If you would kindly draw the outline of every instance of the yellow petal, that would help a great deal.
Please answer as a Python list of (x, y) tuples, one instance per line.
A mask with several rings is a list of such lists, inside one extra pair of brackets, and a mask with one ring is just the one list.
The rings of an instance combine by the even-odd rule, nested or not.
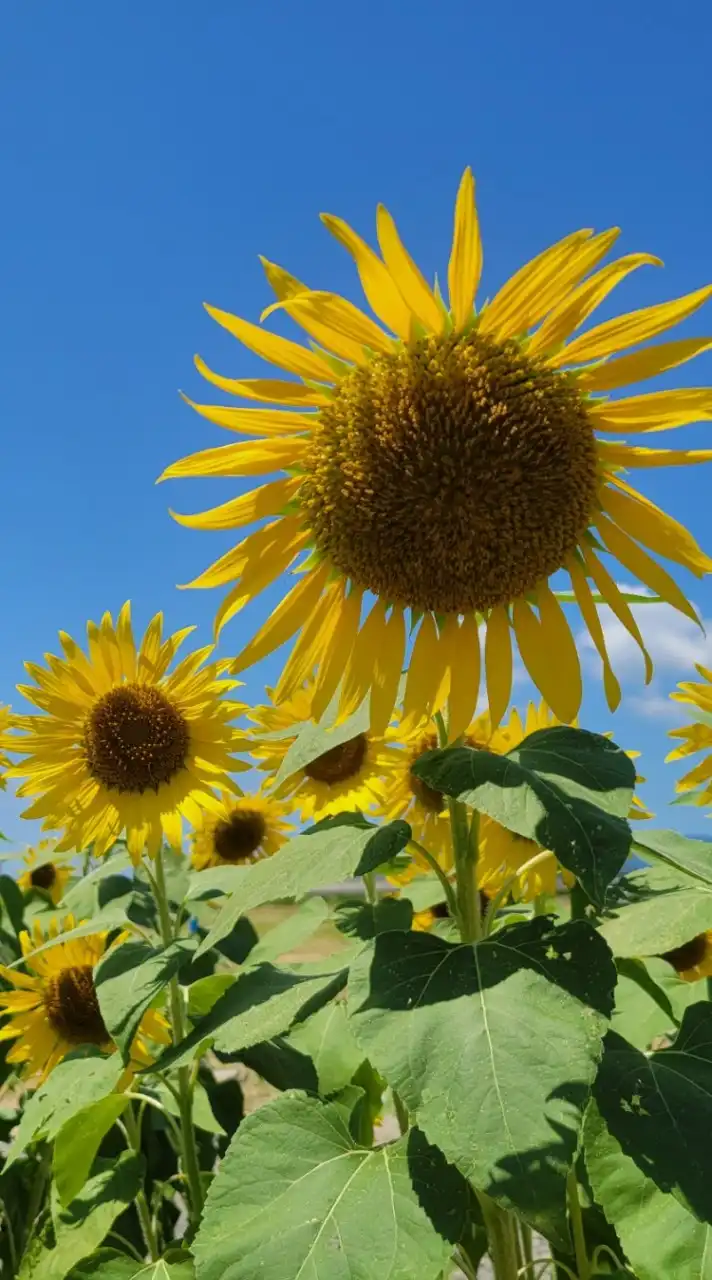
[(182, 399), (201, 416), (220, 426), (237, 433), (261, 436), (278, 436), (303, 432), (314, 426), (316, 414), (304, 415), (286, 410), (271, 409), (241, 408), (198, 404), (183, 394)]
[(205, 450), (188, 456), (167, 467), (159, 478), (159, 482), (171, 478), (226, 476), (231, 477), (255, 475), (293, 467), (299, 460), (310, 445), (306, 436), (294, 436), (289, 438), (259, 441), (247, 441)]
[(645, 683), (649, 684), (653, 674), (653, 663), (631, 609), (614, 580), (602, 563), (588, 546), (582, 543), (581, 550), (589, 576), (592, 578), (598, 590), (612, 611), (637, 644), (643, 656), (645, 665)]
[(326, 360), (320, 356), (288, 340), (272, 334), (249, 322), (206, 304), (206, 309), (211, 316), (249, 349), (269, 362), (303, 378), (329, 383), (334, 381), (333, 371)]
[(174, 849), (180, 851), (182, 847), (182, 840), (183, 836), (182, 821), (179, 813), (174, 811), (166, 812), (161, 815), (161, 823), (164, 835), (169, 846)]
[(366, 242), (343, 220), (332, 215), (322, 214), (322, 221), (327, 228), (352, 256), (356, 264), (364, 293), (372, 310), (387, 327), (405, 342), (409, 341), (412, 325), (411, 313), (395, 284), (387, 268)]
[(136, 664), (136, 651), (131, 622), (131, 613), (130, 602), (126, 601), (122, 607), (118, 616), (116, 632), (123, 671), (129, 682), (135, 678)]
[(620, 703), (621, 691), (619, 683), (612, 669), (598, 612), (584, 572), (576, 558), (572, 556), (567, 563), (567, 568), (570, 575), (574, 593), (586, 627), (602, 661), (603, 669), (604, 690), (609, 708), (614, 711)]
[(572, 263), (577, 263), (585, 245), (591, 235), (590, 230), (583, 230), (571, 234), (547, 249), (521, 268), (508, 280), (482, 312), (480, 322), (481, 331), (500, 337), (507, 337), (526, 331), (532, 322), (530, 316), (539, 312), (538, 302), (557, 279), (568, 278)]
[(455, 332), (459, 331), (472, 316), (473, 306), (482, 271), (482, 247), (475, 198), (475, 186), (472, 170), (468, 167), (463, 174), (456, 201), (453, 239), (448, 271), (449, 298)]
[(312, 292), (288, 299), (274, 306), (270, 311), (278, 307), (286, 312), (312, 336), (315, 340), (341, 358), (362, 365), (366, 361), (365, 348), (388, 354), (393, 351), (393, 343), (383, 330), (347, 300), (335, 294), (326, 292)]
[(376, 649), (382, 626), (382, 602), (378, 601), (361, 626), (354, 643), (350, 657), (345, 666), (339, 710), (339, 720), (345, 720), (360, 707), (371, 687), (376, 656)]
[(448, 738), (452, 742), (464, 733), (474, 717), (479, 693), (481, 670), (479, 627), (475, 615), (467, 614), (459, 626), (457, 618), (453, 616), (448, 617), (445, 624), (445, 636), (449, 638), (450, 658), (450, 684), (448, 730)]
[(511, 693), (512, 677), (512, 652), (509, 617), (504, 606), (497, 606), (489, 615), (486, 626), (485, 659), (486, 685), (492, 731), (499, 725), (508, 707)]
[(544, 697), (558, 719), (570, 724), (575, 720), (580, 708), (582, 693), (581, 671), (577, 648), (568, 622), (560, 604), (546, 583), (542, 583), (537, 588), (541, 633), (548, 656), (548, 664), (556, 671), (558, 687), (554, 698)]
[(258, 521), (264, 517), (280, 513), (296, 494), (302, 482), (302, 477), (294, 477), (276, 481), (249, 491), (240, 496), (212, 509), (191, 515), (181, 515), (171, 510), (170, 514), (180, 525), (205, 530), (218, 530), (236, 528)]
[(533, 336), (528, 349), (530, 354), (537, 354), (554, 349), (582, 324), (585, 320), (626, 276), (643, 265), (662, 265), (661, 260), (649, 254), (639, 253), (627, 255), (610, 264), (582, 283), (549, 314), (539, 330)]
[(398, 692), (404, 658), (405, 642), (405, 628), (403, 610), (397, 606), (393, 606), (389, 620), (383, 625), (376, 653), (370, 699), (370, 727), (373, 734), (380, 736), (384, 733), (391, 719)]
[(598, 441), (599, 454), (606, 464), (613, 466), (650, 468), (668, 466), (683, 466), (701, 464), (712, 460), (712, 450), (651, 449), (644, 447), (632, 446), (604, 441)]
[[(580, 669), (573, 639), (563, 614), (559, 617), (549, 606), (547, 613), (547, 627), (539, 620), (526, 600), (518, 599), (513, 605), (513, 625), (520, 654), (531, 678), (558, 719), (568, 723), (578, 715), (581, 697), (581, 682)], [(563, 665), (559, 667), (560, 657)]]
[(604, 392), (640, 382), (683, 364), (703, 352), (712, 348), (712, 338), (695, 338), (673, 341), (644, 349), (579, 372), (577, 376), (578, 384), (582, 389), (591, 392)]
[(273, 612), (267, 621), (231, 663), (231, 672), (235, 674), (256, 663), (287, 641), (304, 623), (317, 603), (328, 578), (329, 565), (322, 565), (317, 570), (303, 574)]
[(684, 388), (588, 405), (588, 409), (596, 429), (608, 433), (619, 432), (643, 432), (664, 430), (694, 422), (712, 419), (712, 391), (708, 388)]
[(225, 624), (248, 603), (289, 568), (299, 551), (303, 549), (309, 539), (309, 531), (288, 529), (285, 521), (276, 532), (273, 544), (266, 553), (247, 562), (238, 582), (218, 609), (214, 623), (214, 629), (216, 640)]
[(272, 262), (259, 254), (260, 261), (268, 281), (278, 299), (283, 300), (301, 293), (309, 292), (308, 286), (304, 284), (290, 273), (277, 264)]
[(314, 690), (311, 709), (313, 719), (319, 721), (329, 705), (338, 687), (345, 669), (348, 665), (359, 628), (363, 592), (359, 589), (352, 589), (350, 593), (344, 600), (329, 647), (320, 666)]
[(613, 477), (612, 485), (605, 486), (601, 491), (600, 500), (604, 509), (620, 527), (655, 553), (682, 565), (699, 577), (712, 571), (712, 561), (702, 550), (686, 528), (643, 496), (618, 479)]
[(402, 713), (403, 730), (408, 732), (422, 721), (430, 718), (435, 698), (442, 680), (442, 671), (445, 654), (432, 613), (427, 613), (423, 616), (410, 657)]
[(603, 358), (620, 350), (642, 343), (672, 327), (694, 313), (712, 294), (712, 286), (708, 286), (675, 300), (639, 310), (610, 320), (590, 330), (569, 344), (561, 354), (551, 364), (570, 364)]
[(601, 513), (596, 517), (594, 522), (604, 544), (620, 563), (640, 581), (664, 600), (693, 621), (699, 624), (699, 619), (695, 610), (670, 575), (624, 532)]
[(289, 542), (299, 532), (299, 521), (293, 517), (276, 520), (250, 534), (216, 561), (194, 580), (185, 585), (185, 589), (209, 589), (226, 584), (238, 578), (244, 571), (250, 561), (255, 564), (278, 551), (285, 541)]
[(330, 643), (343, 601), (344, 581), (340, 580), (330, 587), (319, 600), (298, 638), (273, 693), (273, 703), (278, 705), (292, 697), (296, 691), (312, 674)]
[(383, 205), (379, 205), (377, 212), (377, 232), (380, 249), (387, 268), (404, 301), (426, 330), (436, 334), (442, 332), (445, 318), (433, 293), (422, 274), (402, 243), (393, 218)]
[(327, 405), (330, 397), (321, 394), (312, 387), (300, 382), (291, 382), (275, 379), (233, 379), (224, 377), (211, 370), (200, 357), (196, 355), (194, 361), (197, 371), (209, 382), (229, 394), (242, 398), (307, 407)]

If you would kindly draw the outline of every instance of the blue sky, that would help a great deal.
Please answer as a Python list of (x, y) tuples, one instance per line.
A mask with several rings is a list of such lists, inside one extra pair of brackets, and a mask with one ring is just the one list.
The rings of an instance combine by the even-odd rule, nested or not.
[[(260, 365), (212, 323), (200, 307), (204, 299), (255, 320), (270, 296), (256, 255), (263, 253), (313, 284), (359, 296), (350, 261), (319, 225), (319, 211), (337, 212), (372, 237), (376, 201), (389, 205), (411, 250), (427, 274), (446, 269), (455, 190), (465, 164), (475, 168), (485, 247), (484, 293), (490, 293), (527, 258), (575, 227), (622, 225), (621, 250), (645, 249), (665, 259), (665, 271), (641, 270), (618, 290), (612, 307), (629, 309), (681, 294), (712, 280), (709, 66), (712, 17), (705, 0), (690, 0), (683, 13), (659, 0), (604, 0), (592, 8), (556, 0), (500, 7), (457, 0), (438, 6), (424, 0), (245, 4), (221, 0), (59, 6), (12, 1), (4, 6), (0, 62), (3, 191), (2, 205), (3, 525), (0, 701), (11, 701), (24, 661), (54, 650), (59, 627), (80, 637), (86, 620), (131, 598), (140, 627), (160, 608), (171, 628), (196, 622), (201, 643), (208, 642), (219, 595), (175, 590), (219, 555), (227, 540), (176, 526), (166, 509), (197, 510), (227, 498), (230, 482), (182, 481), (154, 488), (154, 480), (168, 462), (226, 438), (180, 403), (178, 389), (209, 400), (191, 363), (195, 351), (227, 376), (256, 376)], [(712, 642), (653, 606), (642, 617), (660, 661), (654, 688), (645, 696), (635, 659), (615, 637), (628, 697), (614, 718), (605, 711), (593, 662), (583, 722), (643, 751), (648, 797), (661, 824), (704, 831), (706, 818), (688, 809), (665, 811), (675, 773), (662, 765), (669, 725), (666, 694), (700, 657), (712, 661)], [(712, 551), (708, 468), (643, 474), (644, 491), (689, 525)], [(222, 652), (236, 651), (276, 597), (271, 591), (227, 629)], [(0, 797), (0, 826), (17, 839), (27, 839), (15, 801)], [(677, 382), (700, 386), (712, 380), (712, 356), (685, 368)], [(695, 581), (689, 589), (704, 615), (712, 620), (712, 587)], [(705, 425), (679, 432), (675, 443), (703, 446), (710, 436)], [(248, 695), (258, 698), (275, 663), (249, 674)], [(712, 332), (710, 305), (678, 334)]]

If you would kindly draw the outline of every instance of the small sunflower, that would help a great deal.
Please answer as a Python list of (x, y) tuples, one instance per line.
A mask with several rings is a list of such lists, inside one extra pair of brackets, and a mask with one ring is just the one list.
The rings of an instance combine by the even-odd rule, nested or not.
[(230, 794), (223, 794), (219, 808), (204, 815), (192, 834), (192, 865), (197, 871), (212, 867), (246, 865), (273, 855), (287, 839), (290, 829), (285, 819), (287, 810), (278, 800), (257, 794), (237, 797)]
[(696, 663), (696, 670), (703, 679), (699, 682), (681, 682), (677, 691), (671, 694), (672, 699), (684, 705), (696, 708), (701, 714), (699, 720), (670, 731), (669, 736), (680, 739), (681, 743), (665, 758), (670, 763), (701, 752), (706, 753), (703, 759), (676, 783), (676, 791), (687, 794), (698, 789), (693, 801), (700, 806), (712, 805), (712, 671)]
[[(397, 753), (393, 745), (396, 734), (388, 726), (384, 733), (360, 732), (350, 739), (329, 749), (284, 781), (275, 794), (288, 800), (303, 821), (318, 821), (327, 816), (351, 810), (369, 811), (383, 802), (388, 776), (397, 762)], [(259, 768), (265, 772), (265, 787), (271, 786), (286, 754), (295, 739), (299, 726), (312, 718), (313, 687), (304, 687), (279, 706), (268, 704), (248, 709), (248, 717), (255, 726), (255, 737), (250, 746), (250, 752), (259, 762)], [(267, 735), (292, 729), (294, 734), (269, 739)], [(266, 692), (272, 698), (272, 690)]]
[[(0, 1040), (16, 1040), (6, 1058), (9, 1063), (22, 1065), (24, 1078), (39, 1076), (40, 1083), (68, 1053), (82, 1046), (93, 1045), (108, 1054), (117, 1049), (107, 1030), (100, 1009), (94, 981), (94, 968), (107, 950), (107, 931), (61, 942), (37, 955), (29, 954), (47, 941), (40, 924), (36, 919), (31, 936), (24, 930), (19, 936), (28, 974), (0, 965), (0, 974), (14, 987), (13, 992), (0, 991), (0, 1015), (10, 1020), (0, 1031)], [(163, 1045), (170, 1043), (169, 1026), (162, 1014), (152, 1008), (143, 1017), (131, 1049), (131, 1061), (138, 1067), (149, 1065), (152, 1059), (147, 1040)], [(55, 919), (50, 923), (47, 937), (54, 940), (75, 927), (75, 920), (68, 915), (61, 926)]]
[(706, 977), (712, 977), (712, 931), (708, 931), (697, 936), (681, 946), (663, 954), (661, 958), (671, 964), (680, 978), (687, 982), (695, 982)]
[(52, 855), (56, 848), (56, 840), (42, 840), (34, 847), (28, 848), (23, 859), (25, 869), (18, 878), (18, 884), (25, 894), (36, 888), (48, 894), (55, 907), (63, 896), (72, 873), (71, 865), (65, 861), (52, 861)]
[(282, 573), (299, 570), (294, 584), (236, 659), (235, 672), (248, 667), (299, 634), (275, 691), (278, 704), (291, 697), (309, 673), (318, 667), (316, 719), (342, 685), (341, 715), (348, 715), (369, 693), (372, 731), (384, 733), (397, 697), (409, 636), (416, 627), (406, 699), (427, 709), (450, 693), (456, 738), (475, 714), (480, 680), (480, 629), (484, 632), (484, 678), (493, 725), (503, 719), (511, 694), (514, 645), (542, 696), (564, 723), (577, 716), (583, 689), (574, 636), (550, 581), (560, 570), (568, 574), (582, 618), (601, 659), (606, 696), (613, 709), (622, 695), (608, 655), (595, 595), (600, 595), (640, 647), (649, 681), (653, 666), (634, 615), (616, 583), (617, 566), (695, 621), (697, 613), (656, 555), (704, 576), (712, 565), (688, 531), (623, 480), (624, 469), (694, 464), (712, 459), (712, 450), (649, 449), (621, 438), (712, 418), (712, 391), (705, 386), (611, 399), (608, 394), (679, 366), (712, 346), (709, 336), (642, 346), (696, 312), (712, 293), (712, 286), (578, 331), (619, 282), (640, 266), (661, 263), (648, 253), (628, 254), (600, 267), (619, 231), (576, 230), (526, 264), (478, 311), (475, 307), (483, 260), (472, 173), (467, 169), (458, 190), (448, 271), (448, 303), (429, 285), (403, 245), (391, 215), (381, 205), (376, 216), (380, 257), (343, 219), (323, 214), (325, 226), (353, 257), (373, 319), (336, 293), (310, 289), (279, 266), (262, 259), (277, 301), (265, 314), (280, 308), (307, 333), (311, 346), (298, 344), (212, 306), (208, 313), (247, 348), (297, 380), (224, 378), (197, 359), (198, 372), (218, 390), (252, 403), (246, 406), (192, 405), (203, 418), (247, 438), (176, 461), (161, 477), (281, 475), (207, 512), (175, 518), (191, 528), (227, 530), (265, 521), (189, 585), (203, 588), (233, 585), (216, 616), (217, 630)]
[(88, 657), (66, 633), (59, 632), (64, 658), (46, 655), (47, 668), (28, 662), (25, 667), (37, 686), (18, 686), (21, 693), (44, 713), (11, 717), (15, 735), (5, 735), (5, 746), (28, 758), (9, 769), (9, 776), (24, 779), (17, 795), (38, 797), (22, 816), (43, 819), (43, 828), (62, 831), (58, 851), (91, 849), (97, 856), (106, 853), (123, 831), (135, 863), (145, 850), (155, 857), (164, 836), (171, 846), (181, 847), (183, 817), (193, 824), (199, 821), (202, 809), (220, 806), (215, 791), (233, 787), (228, 775), (244, 767), (232, 754), (241, 745), (230, 723), (244, 707), (222, 696), (237, 684), (222, 677), (223, 664), (203, 665), (212, 651), (210, 646), (187, 655), (169, 675), (168, 668), (191, 627), (162, 640), (162, 614), (154, 616), (137, 651), (131, 629), (129, 604), (125, 604), (114, 627), (110, 613), (104, 614), (100, 626), (88, 622)]

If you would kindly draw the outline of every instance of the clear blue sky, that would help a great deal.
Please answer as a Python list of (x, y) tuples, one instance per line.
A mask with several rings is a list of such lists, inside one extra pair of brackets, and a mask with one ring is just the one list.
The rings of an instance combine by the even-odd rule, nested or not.
[[(179, 482), (154, 488), (154, 479), (169, 461), (226, 439), (181, 403), (177, 390), (210, 400), (191, 364), (194, 351), (226, 375), (255, 375), (259, 367), (201, 311), (203, 299), (256, 320), (269, 295), (256, 255), (263, 253), (314, 285), (358, 294), (349, 261), (319, 225), (320, 210), (340, 213), (371, 237), (376, 201), (389, 205), (411, 250), (429, 275), (446, 267), (455, 187), (466, 163), (476, 171), (485, 246), (485, 293), (527, 258), (575, 227), (622, 225), (621, 248), (659, 253), (667, 268), (639, 273), (617, 291), (615, 305), (631, 308), (678, 295), (712, 280), (709, 55), (712, 15), (705, 0), (674, 7), (660, 0), (600, 0), (595, 6), (552, 0), (495, 7), (468, 0), (362, 0), (358, 3), (218, 0), (66, 5), (10, 1), (4, 5), (0, 56), (3, 427), (3, 527), (0, 701), (11, 701), (23, 661), (55, 648), (58, 627), (80, 636), (86, 620), (131, 598), (141, 626), (159, 608), (172, 628), (194, 622), (206, 643), (219, 594), (175, 591), (222, 552), (226, 539), (177, 527), (166, 509), (196, 510), (227, 498), (229, 482)], [(674, 772), (663, 768), (666, 693), (710, 645), (659, 615), (649, 620), (663, 660), (652, 696), (642, 701), (637, 667), (623, 710), (608, 718), (594, 678), (584, 721), (593, 729), (613, 728), (621, 745), (642, 747), (659, 823), (705, 830), (705, 817), (686, 809), (664, 813)], [(645, 491), (690, 525), (712, 551), (709, 468), (643, 474)], [(226, 631), (223, 651), (237, 650), (270, 602), (266, 596)], [(682, 371), (687, 384), (712, 382), (712, 357)], [(0, 825), (22, 839), (15, 803), (0, 799)], [(708, 426), (677, 432), (677, 444), (710, 444)], [(710, 306), (683, 330), (690, 336), (712, 331)], [(692, 598), (712, 618), (712, 588), (695, 583)], [(251, 676), (248, 691), (257, 695), (275, 666)]]

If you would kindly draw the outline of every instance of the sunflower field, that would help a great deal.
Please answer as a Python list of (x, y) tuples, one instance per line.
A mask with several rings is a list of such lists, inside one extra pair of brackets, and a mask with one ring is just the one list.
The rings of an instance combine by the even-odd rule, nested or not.
[[(712, 286), (597, 323), (595, 311), (630, 273), (659, 260), (644, 252), (610, 258), (618, 230), (573, 232), (523, 266), (489, 299), (478, 299), (483, 253), (471, 170), (459, 184), (446, 279), (431, 285), (410, 255), (388, 210), (378, 207), (374, 245), (336, 215), (321, 219), (356, 267), (364, 307), (262, 261), (274, 299), (256, 323), (210, 306), (211, 317), (267, 366), (262, 378), (226, 377), (195, 361), (221, 403), (188, 403), (232, 438), (216, 447), (198, 423), (195, 453), (171, 464), (160, 478), (234, 477), (236, 496), (206, 512), (172, 515), (190, 530), (234, 532), (234, 545), (189, 585), (224, 589), (216, 608), (214, 644), (191, 648), (190, 628), (166, 635), (160, 613), (136, 637), (128, 603), (87, 625), (85, 641), (59, 631), (58, 652), (29, 661), (13, 707), (0, 709), (0, 771), (44, 834), (23, 850), (3, 845), (0, 881), (0, 1280), (443, 1280), (492, 1276), (497, 1280), (712, 1280), (712, 844), (658, 828), (639, 796), (635, 745), (581, 727), (581, 635), (590, 639), (611, 713), (622, 697), (599, 611), (608, 609), (640, 651), (642, 678), (652, 680), (643, 604), (661, 602), (700, 622), (677, 577), (712, 570), (694, 535), (644, 495), (646, 469), (704, 463), (712, 452), (626, 442), (712, 417), (710, 388), (636, 389), (712, 348), (712, 337), (666, 337), (710, 298)], [(698, 758), (678, 784), (681, 803), (712, 805), (712, 672), (701, 666), (672, 695), (681, 714), (670, 759)], [(262, 706), (243, 701), (241, 674), (280, 650), (283, 665)], [(279, 601), (257, 632), (236, 640), (242, 608), (278, 583)], [(515, 707), (515, 670), (531, 679), (537, 700)], [(306, 335), (288, 340), (269, 326), (278, 311)]]

